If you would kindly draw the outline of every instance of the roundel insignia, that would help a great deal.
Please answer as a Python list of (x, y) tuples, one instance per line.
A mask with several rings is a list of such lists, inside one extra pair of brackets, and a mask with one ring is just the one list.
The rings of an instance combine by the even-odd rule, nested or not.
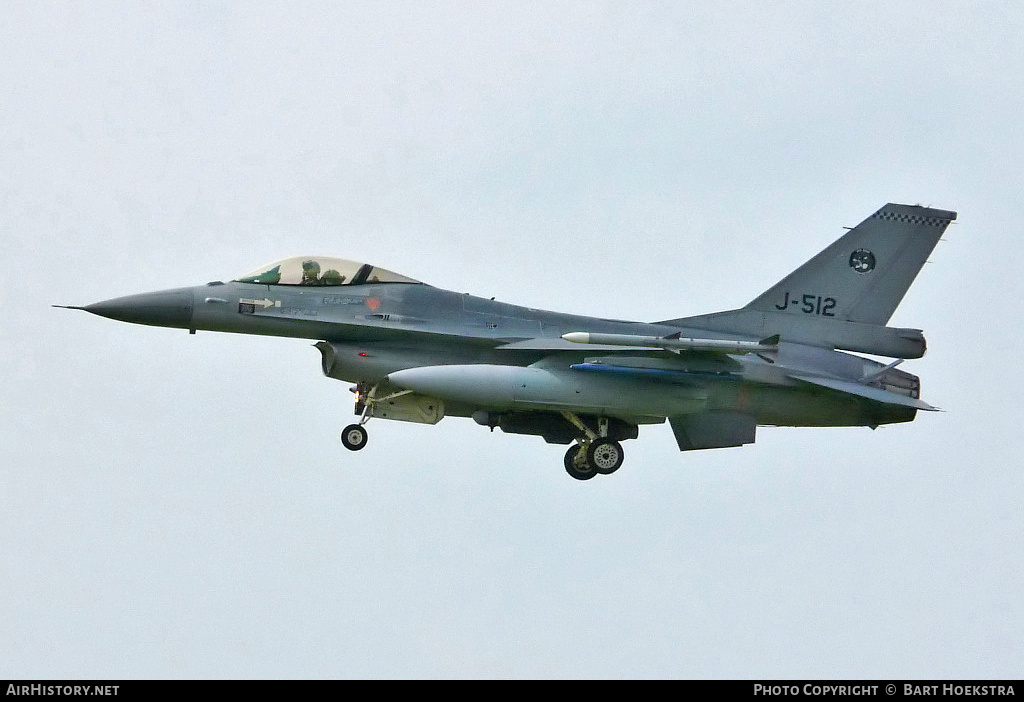
[(850, 267), (859, 273), (867, 273), (874, 269), (876, 263), (876, 259), (872, 252), (866, 249), (861, 248), (856, 250), (850, 255), (849, 262)]

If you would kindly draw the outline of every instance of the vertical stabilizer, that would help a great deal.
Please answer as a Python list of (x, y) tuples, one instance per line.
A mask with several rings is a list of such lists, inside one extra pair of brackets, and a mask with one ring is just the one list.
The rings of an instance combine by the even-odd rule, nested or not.
[(949, 223), (956, 219), (957, 213), (914, 205), (888, 204), (743, 308), (750, 311), (774, 312), (806, 318), (811, 317), (885, 326)]

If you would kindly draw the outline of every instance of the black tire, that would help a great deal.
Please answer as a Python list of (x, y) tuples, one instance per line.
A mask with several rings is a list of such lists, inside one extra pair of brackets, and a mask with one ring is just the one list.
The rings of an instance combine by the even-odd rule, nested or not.
[(592, 442), (586, 452), (586, 460), (588, 465), (593, 467), (594, 472), (607, 475), (613, 473), (621, 467), (624, 459), (624, 452), (619, 442), (606, 439), (599, 439)]
[(358, 451), (365, 447), (368, 439), (368, 433), (361, 425), (353, 424), (346, 427), (341, 434), (341, 440), (346, 449), (353, 451)]
[(586, 452), (580, 445), (574, 444), (567, 451), (564, 457), (564, 464), (566, 472), (572, 477), (577, 480), (589, 480), (597, 474), (586, 460)]

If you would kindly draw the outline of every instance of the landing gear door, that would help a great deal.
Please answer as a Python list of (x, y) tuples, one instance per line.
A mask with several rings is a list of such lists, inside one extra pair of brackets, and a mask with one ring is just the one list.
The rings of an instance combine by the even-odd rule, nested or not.
[(438, 423), (444, 416), (444, 403), (439, 399), (411, 393), (380, 399), (369, 404), (368, 415), (372, 417), (432, 425)]

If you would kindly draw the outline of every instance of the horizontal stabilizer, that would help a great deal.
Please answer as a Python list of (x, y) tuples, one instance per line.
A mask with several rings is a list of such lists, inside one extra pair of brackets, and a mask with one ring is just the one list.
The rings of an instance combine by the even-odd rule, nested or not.
[(841, 392), (855, 395), (886, 404), (899, 405), (929, 411), (938, 411), (938, 409), (918, 399), (856, 382), (802, 375), (791, 375), (795, 379)]

